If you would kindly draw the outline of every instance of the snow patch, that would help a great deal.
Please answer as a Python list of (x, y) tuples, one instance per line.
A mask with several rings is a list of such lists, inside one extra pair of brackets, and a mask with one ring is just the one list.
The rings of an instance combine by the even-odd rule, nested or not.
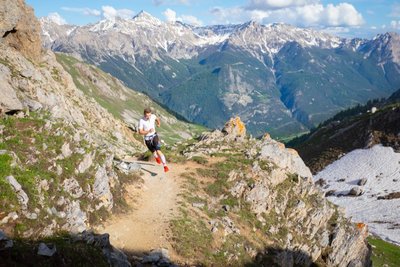
[[(360, 149), (354, 150), (328, 166), (314, 177), (315, 182), (322, 179), (327, 183), (323, 187), (323, 191), (327, 192), (335, 189), (334, 195), (327, 197), (330, 201), (346, 209), (346, 214), (354, 222), (363, 222), (367, 224), (371, 232), (390, 242), (400, 245), (400, 199), (378, 200), (378, 197), (386, 196), (391, 193), (400, 192), (400, 153), (395, 153), (391, 147), (384, 147), (381, 145), (377, 145), (369, 149)], [(346, 196), (352, 187), (356, 187), (359, 180), (365, 178), (368, 180), (364, 186), (360, 186), (365, 193), (358, 197)], [(337, 196), (341, 194), (345, 196)]]

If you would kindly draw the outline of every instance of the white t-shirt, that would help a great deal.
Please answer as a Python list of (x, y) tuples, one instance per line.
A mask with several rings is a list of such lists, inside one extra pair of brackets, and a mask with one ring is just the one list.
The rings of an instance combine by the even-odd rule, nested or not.
[(154, 129), (154, 131), (147, 134), (144, 136), (151, 136), (155, 134), (155, 123), (157, 116), (153, 114), (152, 114), (148, 120), (147, 121), (144, 117), (140, 119), (139, 124), (139, 130), (142, 130), (147, 131), (151, 129)]

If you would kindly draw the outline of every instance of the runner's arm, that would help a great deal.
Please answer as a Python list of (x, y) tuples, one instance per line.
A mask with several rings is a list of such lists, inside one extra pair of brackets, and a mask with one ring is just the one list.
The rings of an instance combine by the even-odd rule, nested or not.
[(141, 135), (147, 135), (147, 134), (155, 131), (154, 129), (150, 129), (146, 131), (146, 129), (145, 131), (142, 123), (141, 121), (139, 122), (138, 133)]
[(160, 127), (160, 120), (157, 116), (155, 120), (157, 127)]

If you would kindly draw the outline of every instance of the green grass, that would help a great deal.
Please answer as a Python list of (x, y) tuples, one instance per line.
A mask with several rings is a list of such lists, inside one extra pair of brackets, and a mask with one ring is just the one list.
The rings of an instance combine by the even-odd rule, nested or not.
[(199, 164), (204, 165), (208, 163), (208, 161), (205, 157), (199, 156), (195, 156), (191, 158), (191, 160)]
[(198, 220), (194, 220), (188, 216), (187, 212), (182, 212), (182, 215), (178, 218), (174, 219), (171, 223), (175, 250), (181, 255), (189, 259), (198, 259), (208, 253), (211, 248), (210, 245), (212, 241), (212, 235), (206, 224), (202, 221)]
[(386, 266), (389, 267), (396, 267), (400, 266), (400, 247), (390, 243), (386, 242), (381, 239), (373, 237), (369, 237), (368, 240), (369, 244), (371, 244), (372, 248), (372, 256), (373, 266), (376, 267)]
[(11, 174), (11, 169), (10, 164), (12, 159), (10, 155), (4, 154), (5, 155), (0, 155), (0, 210), (2, 211), (9, 210), (11, 204), (14, 205), (17, 203), (17, 197), (13, 189), (9, 183), (4, 178)]

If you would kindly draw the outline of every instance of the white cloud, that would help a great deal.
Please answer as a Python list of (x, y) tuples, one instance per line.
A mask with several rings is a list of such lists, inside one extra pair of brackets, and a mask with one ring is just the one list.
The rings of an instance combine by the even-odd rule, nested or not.
[(196, 17), (191, 15), (185, 15), (177, 16), (177, 14), (174, 10), (167, 8), (163, 13), (167, 22), (174, 22), (179, 21), (187, 23), (195, 26), (199, 26), (203, 25), (203, 22)]
[(182, 4), (187, 5), (189, 4), (189, 0), (152, 0), (153, 5), (158, 6), (167, 4), (174, 5)]
[(328, 4), (321, 16), (321, 20), (326, 22), (330, 26), (344, 26), (342, 25), (351, 26), (361, 26), (364, 22), (362, 15), (350, 4), (346, 3), (341, 3), (336, 6), (332, 4)]
[(164, 2), (164, 0), (152, 0), (153, 5), (158, 6), (163, 4)]
[(246, 7), (246, 9), (253, 10), (265, 10), (278, 9), (291, 7), (304, 6), (312, 4), (318, 3), (321, 1), (317, 0), (249, 0), (249, 2)]
[(67, 21), (56, 12), (53, 12), (48, 14), (48, 18), (55, 23), (59, 25), (62, 25), (67, 24)]
[(168, 8), (169, 9), (166, 9), (163, 13), (163, 14), (168, 22), (174, 22), (178, 20), (176, 16), (176, 12), (175, 11)]
[(391, 25), (392, 28), (396, 30), (400, 30), (400, 20), (396, 21), (397, 20), (392, 20), (390, 25)]
[(102, 6), (103, 16), (104, 18), (108, 19), (112, 19), (116, 17), (118, 17), (126, 19), (132, 18), (134, 14), (134, 11), (127, 9), (115, 9), (114, 7), (110, 6)]
[(329, 4), (326, 7), (321, 4), (311, 4), (307, 5), (266, 10), (260, 9), (251, 10), (241, 7), (236, 7), (225, 9), (218, 6), (209, 11), (216, 17), (216, 23), (233, 23), (242, 22), (248, 20), (254, 20), (263, 23), (271, 23), (278, 22), (287, 23), (299, 26), (337, 27), (358, 26), (362, 25), (364, 22), (362, 15), (351, 5), (347, 3), (341, 3), (337, 5)]
[(202, 26), (203, 24), (203, 22), (196, 17), (191, 15), (183, 15), (182, 16), (181, 15), (183, 22), (196, 26)]
[(101, 15), (101, 11), (97, 10), (98, 9), (83, 8), (65, 7), (60, 8), (65, 11), (80, 13), (87, 16), (99, 16)]
[[(249, 11), (243, 10), (243, 8), (239, 7), (225, 8), (219, 7), (215, 7), (210, 10), (210, 13), (216, 18), (211, 22), (214, 24), (231, 24), (242, 23), (243, 21), (247, 21), (251, 19), (249, 15)], [(260, 19), (262, 19), (266, 16), (264, 16)]]

